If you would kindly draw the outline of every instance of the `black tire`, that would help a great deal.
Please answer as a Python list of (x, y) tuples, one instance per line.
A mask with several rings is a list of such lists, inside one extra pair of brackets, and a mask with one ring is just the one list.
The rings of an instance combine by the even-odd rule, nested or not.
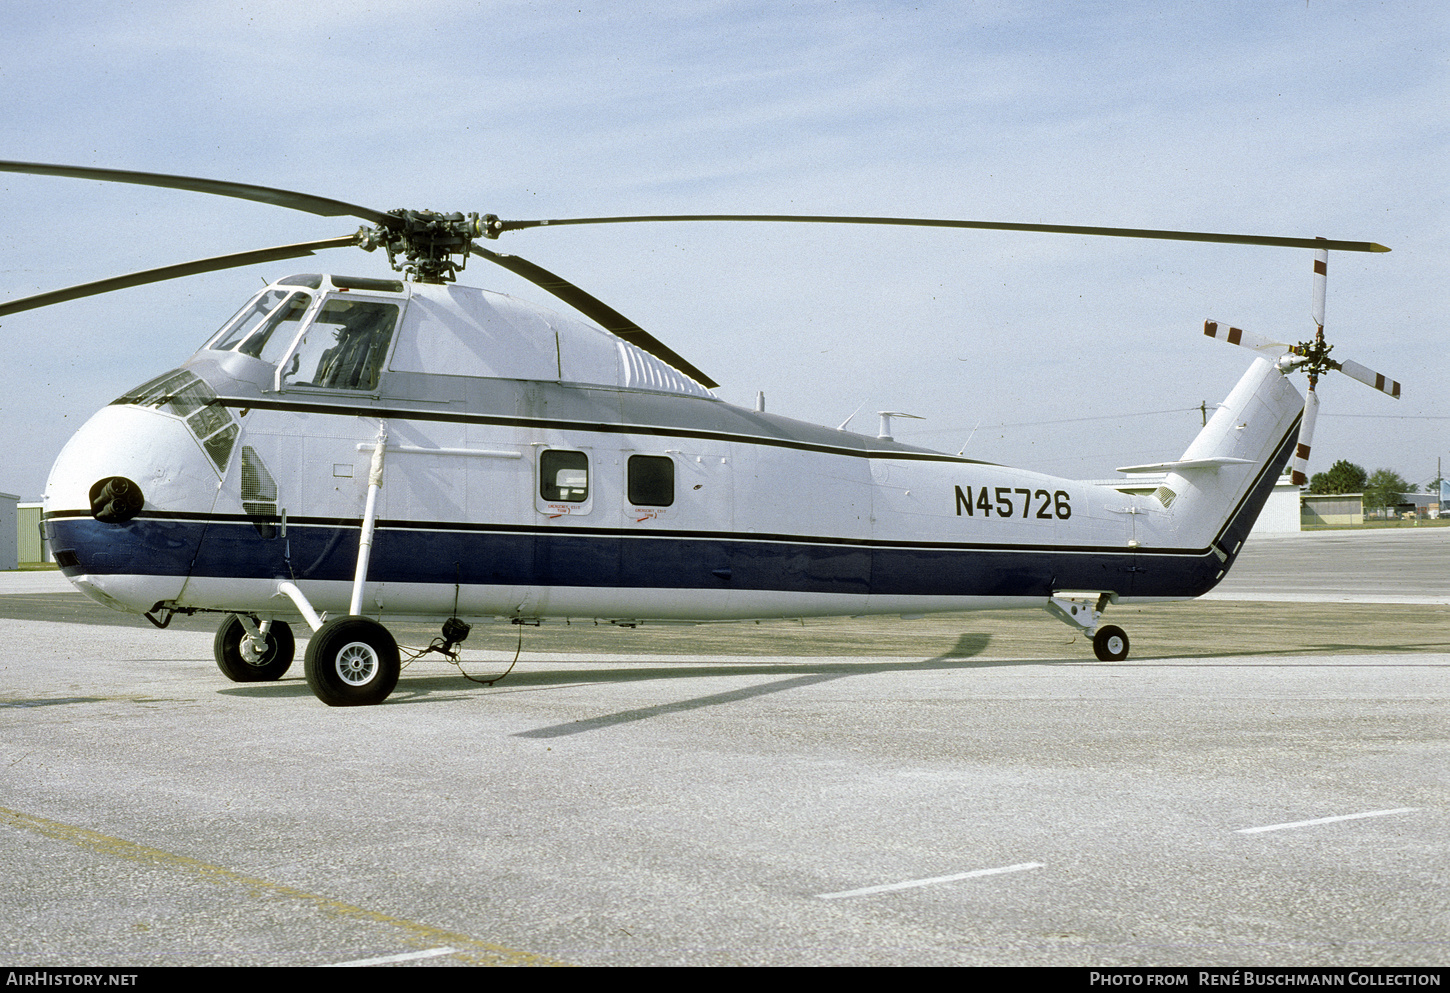
[(312, 635), (305, 652), (305, 671), (309, 687), (320, 700), (330, 706), (363, 706), (381, 703), (395, 688), (400, 672), (400, 657), (394, 637), (379, 623), (360, 616), (347, 616), (328, 621)]
[(234, 614), (229, 614), (218, 628), (214, 640), (214, 654), (219, 669), (229, 679), (235, 682), (261, 682), (278, 680), (288, 671), (295, 657), (295, 640), (289, 625), (285, 622), (275, 621), (270, 625), (266, 639), (267, 647), (259, 658), (250, 649), (250, 640), (240, 619)]
[(1129, 639), (1125, 632), (1119, 627), (1108, 625), (1099, 628), (1093, 638), (1093, 646), (1096, 657), (1102, 661), (1122, 661), (1127, 657), (1129, 650)]

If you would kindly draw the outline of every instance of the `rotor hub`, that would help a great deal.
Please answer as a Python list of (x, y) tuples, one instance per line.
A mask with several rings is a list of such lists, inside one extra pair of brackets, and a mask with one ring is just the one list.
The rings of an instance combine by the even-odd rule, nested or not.
[(363, 227), (359, 232), (359, 244), (369, 252), (381, 246), (387, 253), (392, 267), (419, 282), (432, 283), (451, 283), (464, 268), (473, 239), (485, 235), (485, 221), (477, 214), (448, 213), (400, 209), (389, 211), (389, 222), (375, 227)]
[(1328, 371), (1341, 369), (1341, 364), (1331, 359), (1328, 355), (1334, 346), (1323, 340), (1322, 329), (1313, 342), (1302, 342), (1290, 348), (1289, 353), (1296, 357), (1289, 363), (1290, 367), (1301, 369), (1314, 379)]

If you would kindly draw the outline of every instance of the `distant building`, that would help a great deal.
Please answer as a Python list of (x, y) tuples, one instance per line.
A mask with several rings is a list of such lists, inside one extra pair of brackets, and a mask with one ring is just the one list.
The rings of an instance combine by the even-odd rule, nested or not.
[(1402, 516), (1406, 513), (1413, 512), (1420, 518), (1431, 518), (1437, 515), (1441, 507), (1438, 494), (1422, 493), (1400, 493), (1398, 499), (1396, 509)]
[(49, 549), (41, 538), (40, 525), (43, 505), (39, 502), (18, 504), (17, 511), (18, 535), (18, 560), (20, 564), (34, 564), (51, 561)]
[(1286, 473), (1279, 478), (1250, 534), (1290, 533), (1300, 531), (1303, 523), (1300, 501), (1300, 490)]
[(18, 566), (18, 533), (17, 508), (20, 496), (12, 494), (0, 493), (0, 570), (15, 570)]
[(1363, 500), (1363, 493), (1339, 494), (1315, 494), (1303, 493), (1300, 498), (1301, 502), (1301, 521), (1304, 526), (1312, 526), (1364, 524)]

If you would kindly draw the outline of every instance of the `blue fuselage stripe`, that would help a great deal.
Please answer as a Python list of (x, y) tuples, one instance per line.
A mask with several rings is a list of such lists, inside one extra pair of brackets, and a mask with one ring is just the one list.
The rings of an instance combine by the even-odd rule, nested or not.
[[(368, 580), (389, 583), (706, 590), (728, 589), (846, 594), (948, 596), (1047, 596), (1059, 589), (1109, 589), (1146, 596), (1195, 596), (1210, 589), (1223, 566), (1212, 553), (1101, 549), (987, 548), (932, 547), (692, 536), (552, 530), (533, 532), (380, 527), (375, 534)], [(118, 526), (83, 518), (54, 518), (49, 521), (55, 547), (72, 549), (78, 564), (65, 570), (73, 573), (351, 581), (355, 567), (359, 533), (357, 525), (306, 526), (289, 523), (287, 536), (265, 536), (252, 523), (139, 518)]]

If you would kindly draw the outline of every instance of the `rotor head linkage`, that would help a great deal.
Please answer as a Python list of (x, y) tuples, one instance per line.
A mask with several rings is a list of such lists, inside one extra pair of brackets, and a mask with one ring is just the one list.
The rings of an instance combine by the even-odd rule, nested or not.
[[(369, 251), (382, 247), (387, 252), (390, 264), (394, 269), (424, 283), (444, 283), (453, 281), (459, 271), (463, 270), (474, 239), (484, 234), (484, 220), (476, 213), (443, 213), (409, 210), (400, 208), (389, 212), (389, 223), (375, 227), (362, 227), (359, 232), (360, 246)], [(453, 261), (456, 254), (462, 261)]]
[(1278, 365), (1284, 371), (1302, 368), (1310, 377), (1312, 389), (1319, 376), (1328, 371), (1339, 371), (1342, 365), (1330, 358), (1328, 353), (1335, 347), (1325, 341), (1321, 329), (1313, 341), (1300, 343), (1290, 347), (1289, 352), (1279, 360)]

